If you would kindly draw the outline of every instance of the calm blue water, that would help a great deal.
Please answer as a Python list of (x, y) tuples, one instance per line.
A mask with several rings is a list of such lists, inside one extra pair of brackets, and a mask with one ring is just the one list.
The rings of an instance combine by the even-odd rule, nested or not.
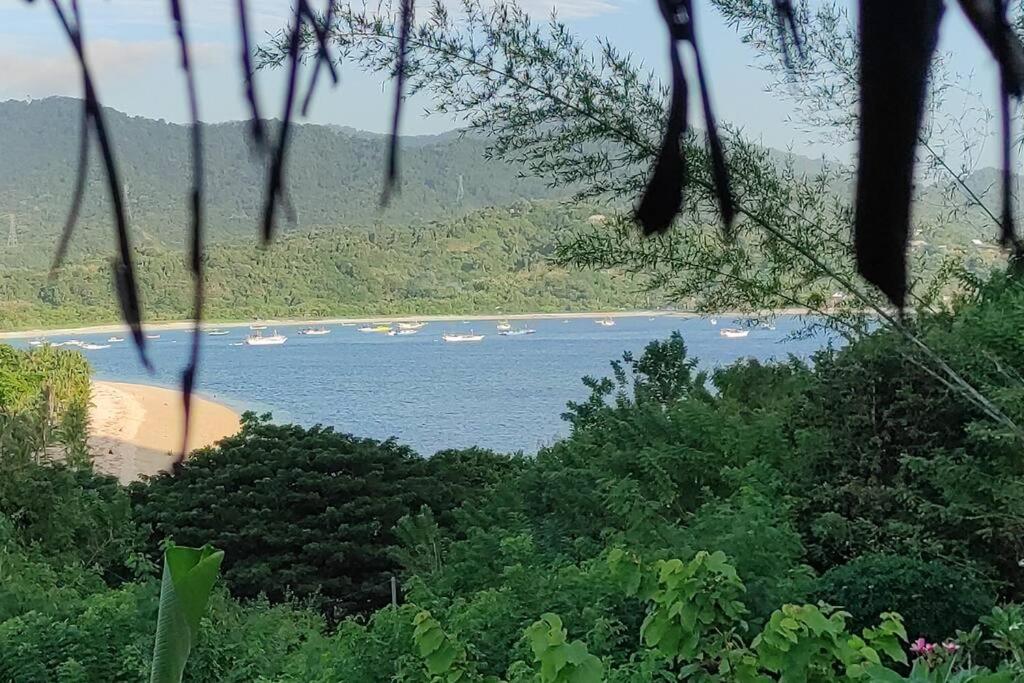
[[(443, 448), (478, 445), (501, 451), (522, 450), (531, 453), (567, 431), (559, 416), (568, 400), (583, 400), (588, 393), (579, 380), (585, 375), (608, 376), (608, 362), (628, 350), (639, 353), (650, 340), (666, 338), (674, 329), (682, 332), (690, 353), (706, 368), (727, 364), (744, 357), (784, 359), (790, 354), (805, 358), (830, 340), (825, 335), (795, 340), (786, 337), (804, 324), (796, 318), (778, 318), (775, 330), (755, 329), (744, 339), (722, 339), (718, 329), (736, 322), (720, 318), (718, 328), (703, 319), (619, 317), (614, 327), (604, 328), (587, 319), (530, 321), (536, 335), (503, 338), (495, 333), (494, 322), (430, 323), (416, 335), (395, 337), (358, 332), (355, 327), (333, 326), (331, 335), (320, 337), (298, 336), (296, 327), (278, 327), (289, 339), (285, 345), (273, 347), (230, 346), (249, 333), (245, 328), (232, 328), (230, 336), (205, 337), (198, 389), (201, 394), (241, 410), (272, 412), (276, 422), (332, 425), (340, 431), (378, 438), (393, 436), (426, 455)], [(103, 350), (83, 351), (100, 379), (146, 383), (176, 388), (187, 353), (190, 331), (160, 332), (162, 338), (148, 342), (157, 372), (150, 376), (139, 363), (134, 349), (128, 341)], [(440, 341), (442, 331), (466, 331), (473, 329), (488, 336), (480, 343), (451, 344)], [(103, 342), (109, 335), (73, 335), (84, 341)]]

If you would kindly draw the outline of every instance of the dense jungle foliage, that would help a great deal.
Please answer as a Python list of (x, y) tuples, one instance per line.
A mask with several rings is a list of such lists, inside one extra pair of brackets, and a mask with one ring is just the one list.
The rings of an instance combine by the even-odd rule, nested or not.
[[(281, 239), (269, 250), (254, 248), (252, 243), (220, 244), (209, 247), (205, 255), (207, 287), (206, 318), (216, 320), (407, 314), (454, 314), (619, 309), (660, 305), (664, 299), (638, 291), (637, 285), (612, 271), (584, 271), (556, 266), (548, 260), (558, 241), (585, 224), (593, 212), (583, 207), (568, 208), (552, 203), (524, 203), (502, 208), (487, 209), (411, 231), (382, 228), (292, 235)], [(0, 270), (0, 318), (7, 329), (115, 322), (119, 320), (109, 260), (101, 259), (67, 266), (51, 281), (46, 270)], [(183, 320), (191, 314), (191, 293), (179, 284), (187, 280), (186, 266), (180, 253), (156, 248), (141, 250), (136, 261), (143, 309), (149, 320)]]
[[(415, 226), (430, 220), (458, 217), (476, 209), (524, 200), (559, 196), (539, 179), (520, 178), (516, 168), (485, 161), (483, 139), (452, 134), (406, 138), (403, 144), (403, 187), (384, 211), (380, 206), (380, 187), (387, 150), (387, 136), (313, 124), (294, 127), (287, 170), (289, 199), (295, 210), (295, 221), (284, 226), (287, 231), (344, 230), (349, 226)], [(77, 159), (81, 101), (68, 98), (49, 98), (32, 102), (0, 101), (0, 220), (0, 265), (47, 267), (65, 219), (74, 179), (68, 160)], [(143, 247), (169, 247), (182, 252), (188, 215), (187, 192), (190, 165), (188, 127), (177, 124), (131, 116), (107, 108), (105, 112), (115, 144), (136, 244)], [(244, 122), (204, 125), (207, 189), (205, 208), (211, 241), (254, 240), (262, 203), (263, 166), (259, 157), (250, 153)], [(109, 200), (95, 149), (72, 255), (109, 255), (112, 243)], [(18, 246), (6, 245), (10, 216), (18, 228)]]
[[(144, 679), (150, 657), (158, 587), (155, 564), (163, 538), (186, 544), (211, 541), (226, 552), (223, 581), (207, 613), (185, 677), (195, 681), (847, 681), (1016, 681), (1024, 677), (1024, 584), (1020, 577), (1024, 523), (1024, 443), (961, 399), (950, 385), (913, 362), (907, 336), (884, 327), (840, 349), (824, 349), (809, 364), (744, 362), (702, 375), (678, 334), (614, 363), (610, 378), (586, 378), (593, 395), (565, 411), (572, 433), (531, 458), (480, 451), (445, 451), (426, 459), (395, 443), (271, 423), (249, 414), (240, 433), (186, 461), (180, 473), (122, 488), (81, 462), (40, 464), (3, 455), (0, 494), (0, 681), (127, 681)], [(998, 274), (952, 310), (913, 321), (913, 331), (1019, 421), (1024, 341), (1010, 332), (1024, 324), (1024, 290), (1016, 277)], [(389, 606), (391, 575), (400, 587), (397, 607)]]

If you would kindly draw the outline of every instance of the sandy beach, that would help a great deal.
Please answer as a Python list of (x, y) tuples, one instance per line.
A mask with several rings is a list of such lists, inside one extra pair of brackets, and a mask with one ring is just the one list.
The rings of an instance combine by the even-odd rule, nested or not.
[[(184, 425), (181, 393), (176, 390), (137, 384), (100, 381), (94, 381), (92, 385), (89, 446), (93, 456), (94, 467), (99, 471), (115, 476), (124, 484), (168, 469), (181, 446)], [(239, 415), (225, 406), (197, 396), (193, 398), (193, 414), (188, 446), (190, 450), (210, 445), (238, 431)]]
[[(477, 315), (405, 315), (325, 318), (319, 319), (269, 319), (261, 320), (265, 325), (293, 326), (347, 324), (367, 324), (421, 321), (426, 322), (553, 319), (585, 319), (637, 317), (667, 317), (688, 318), (698, 317), (702, 314), (686, 311), (644, 310), (619, 311), (520, 313)], [(127, 336), (128, 329), (121, 323), (63, 328), (11, 330), (0, 332), (0, 339), (15, 339), (80, 334), (117, 334)], [(721, 317), (748, 317), (752, 315), (807, 315), (807, 309), (791, 308), (771, 311), (751, 312), (724, 312), (717, 315)], [(192, 329), (191, 321), (145, 323), (144, 328), (149, 332)], [(203, 330), (247, 327), (252, 321), (226, 321), (218, 322), (208, 321), (203, 324)]]

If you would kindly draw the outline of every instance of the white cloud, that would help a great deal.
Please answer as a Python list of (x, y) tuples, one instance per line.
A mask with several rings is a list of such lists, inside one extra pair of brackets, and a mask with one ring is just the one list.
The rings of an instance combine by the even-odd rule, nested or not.
[(561, 20), (583, 19), (617, 12), (622, 8), (620, 4), (614, 0), (520, 0), (520, 6), (537, 19), (548, 16), (554, 8)]
[[(0, 94), (9, 97), (60, 95), (81, 96), (81, 83), (78, 65), (69, 48), (57, 53), (52, 52), (42, 53), (15, 47), (15, 49), (0, 49), (0, 62), (5, 66), (0, 78)], [(177, 46), (171, 39), (142, 42), (131, 42), (109, 39), (94, 39), (86, 41), (86, 52), (90, 66), (101, 92), (105, 82), (136, 77), (141, 75), (158, 63), (177, 65), (178, 57)], [(199, 43), (192, 46), (192, 57), (197, 66), (213, 62), (223, 53), (223, 46), (207, 43)], [(17, 41), (0, 40), (0, 44), (17, 45)]]

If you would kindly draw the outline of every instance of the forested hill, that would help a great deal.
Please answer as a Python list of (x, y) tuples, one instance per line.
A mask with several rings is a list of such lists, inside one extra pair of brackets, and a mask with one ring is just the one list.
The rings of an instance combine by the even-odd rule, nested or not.
[[(556, 267), (548, 259), (558, 238), (586, 224), (589, 212), (582, 207), (570, 208), (551, 202), (485, 209), (416, 230), (356, 227), (340, 232), (311, 232), (282, 237), (268, 250), (241, 243), (212, 244), (206, 252), (207, 316), (211, 320), (405, 314), (604, 310), (656, 306), (665, 302), (638, 292), (638, 284), (614, 272), (572, 271)], [(51, 282), (45, 269), (0, 269), (0, 330), (112, 322), (119, 320), (108, 259), (95, 258), (69, 265)], [(190, 279), (180, 252), (159, 248), (140, 248), (136, 262), (144, 313), (148, 320), (178, 320), (188, 318), (191, 308)]]
[[(296, 224), (280, 223), (285, 230), (333, 229), (353, 225), (406, 225), (462, 215), (475, 209), (552, 196), (552, 192), (540, 180), (519, 178), (518, 168), (483, 158), (485, 140), (453, 134), (405, 138), (401, 160), (402, 190), (383, 211), (378, 204), (384, 175), (387, 137), (332, 126), (296, 125), (288, 156), (288, 196), (295, 209)], [(44, 264), (52, 252), (71, 200), (79, 140), (80, 102), (69, 98), (50, 98), (32, 102), (0, 101), (0, 264)], [(180, 247), (187, 223), (186, 192), (190, 176), (189, 131), (186, 126), (126, 115), (109, 108), (106, 112), (123, 178), (131, 220), (139, 245)], [(265, 187), (263, 162), (249, 152), (244, 121), (205, 126), (208, 231), (213, 241), (255, 235)], [(107, 193), (94, 146), (86, 199), (81, 216), (81, 230), (74, 244), (76, 252), (110, 250), (111, 223)], [(7, 246), (10, 216), (14, 216), (19, 246), (13, 250)]]

